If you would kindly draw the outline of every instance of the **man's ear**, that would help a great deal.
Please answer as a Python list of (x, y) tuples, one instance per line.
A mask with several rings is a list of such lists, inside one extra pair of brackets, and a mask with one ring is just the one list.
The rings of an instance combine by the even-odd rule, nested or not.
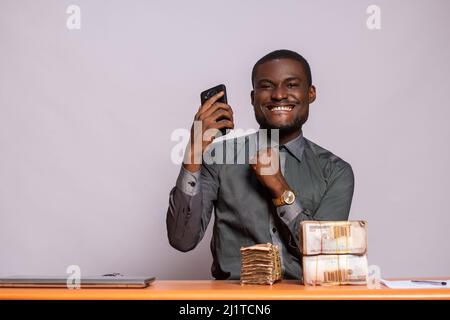
[(252, 90), (250, 94), (251, 96), (251, 104), (254, 105), (254, 90)]
[(309, 96), (309, 103), (311, 103), (315, 101), (316, 97), (316, 90), (315, 86), (311, 85), (309, 88), (308, 94)]

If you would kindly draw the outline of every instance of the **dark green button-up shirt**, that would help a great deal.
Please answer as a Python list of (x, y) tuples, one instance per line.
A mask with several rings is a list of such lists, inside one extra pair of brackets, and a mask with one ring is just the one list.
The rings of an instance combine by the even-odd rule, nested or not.
[[(283, 274), (284, 279), (301, 279), (301, 257), (298, 245), (298, 229), (300, 221), (309, 220), (348, 220), (354, 188), (354, 175), (350, 165), (335, 155), (305, 138), (301, 135), (285, 145), (286, 152), (280, 152), (281, 169), (284, 175), (289, 174), (296, 178), (295, 186), (290, 186), (297, 192), (297, 198), (294, 204), (275, 208), (269, 193), (258, 181), (248, 161), (249, 157), (245, 157), (242, 163), (238, 159), (251, 148), (254, 134), (222, 143), (215, 143), (214, 149), (220, 146), (226, 157), (226, 150), (230, 150), (229, 145), (234, 146), (232, 157), (234, 162), (203, 164), (200, 172), (190, 173), (182, 168), (175, 187), (171, 190), (166, 221), (169, 241), (174, 248), (185, 252), (193, 249), (201, 240), (209, 223), (213, 211), (215, 215), (211, 247), (213, 259), (212, 274), (216, 279), (240, 279), (240, 248), (261, 243), (272, 243), (280, 246)], [(290, 172), (286, 173), (284, 168), (287, 156), (296, 160), (290, 162)]]

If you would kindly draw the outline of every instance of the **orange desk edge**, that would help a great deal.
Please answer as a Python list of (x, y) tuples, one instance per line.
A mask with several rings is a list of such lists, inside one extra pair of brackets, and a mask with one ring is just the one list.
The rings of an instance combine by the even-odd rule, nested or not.
[(441, 299), (450, 300), (450, 289), (445, 288), (427, 289), (390, 289), (384, 286), (379, 289), (369, 289), (365, 286), (306, 287), (293, 280), (284, 280), (271, 286), (261, 285), (242, 285), (237, 281), (202, 280), (198, 281), (157, 280), (148, 287), (141, 289), (133, 289), (129, 288), (119, 289), (74, 289), (70, 290), (65, 288), (0, 288), (0, 300), (10, 299), (29, 300), (91, 300), (113, 300), (117, 299), (124, 300), (246, 300), (358, 300), (380, 300)]

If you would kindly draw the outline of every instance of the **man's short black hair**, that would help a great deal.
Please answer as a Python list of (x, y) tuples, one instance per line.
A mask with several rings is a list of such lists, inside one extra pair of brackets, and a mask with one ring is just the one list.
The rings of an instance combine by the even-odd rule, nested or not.
[(307, 77), (308, 86), (312, 86), (312, 79), (310, 66), (306, 59), (302, 56), (296, 52), (289, 50), (283, 49), (281, 50), (277, 50), (269, 53), (257, 61), (252, 70), (251, 80), (252, 82), (252, 86), (254, 86), (254, 82), (256, 74), (256, 70), (258, 66), (264, 63), (272, 60), (281, 59), (291, 59), (296, 61), (300, 63), (303, 67)]

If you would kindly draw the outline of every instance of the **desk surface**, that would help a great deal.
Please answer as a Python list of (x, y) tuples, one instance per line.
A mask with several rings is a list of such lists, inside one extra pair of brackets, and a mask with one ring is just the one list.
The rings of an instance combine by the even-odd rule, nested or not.
[(73, 299), (142, 299), (165, 300), (262, 300), (280, 300), (298, 299), (302, 300), (325, 299), (350, 299), (354, 300), (381, 299), (450, 299), (450, 289), (414, 289), (394, 290), (383, 286), (379, 289), (369, 289), (365, 286), (307, 287), (300, 285), (298, 281), (282, 281), (271, 286), (257, 285), (247, 285), (241, 286), (238, 281), (171, 281), (157, 280), (148, 287), (143, 289), (87, 289), (71, 290), (63, 288), (0, 288), (0, 299), (42, 299), (49, 300), (56, 299), (60, 300)]

